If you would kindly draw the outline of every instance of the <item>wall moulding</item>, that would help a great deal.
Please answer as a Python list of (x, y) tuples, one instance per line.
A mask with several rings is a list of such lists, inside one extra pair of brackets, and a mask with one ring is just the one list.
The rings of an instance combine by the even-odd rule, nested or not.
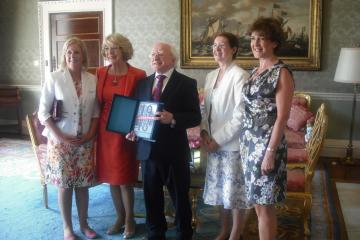
[(65, 1), (46, 1), (38, 2), (38, 11), (39, 33), (40, 59), (41, 85), (44, 81), (46, 77), (50, 72), (50, 66), (51, 58), (50, 54), (51, 50), (50, 43), (50, 14), (54, 13), (71, 12), (86, 12), (99, 11), (103, 12), (103, 24), (104, 36), (105, 36), (113, 32), (113, 0), (69, 0)]

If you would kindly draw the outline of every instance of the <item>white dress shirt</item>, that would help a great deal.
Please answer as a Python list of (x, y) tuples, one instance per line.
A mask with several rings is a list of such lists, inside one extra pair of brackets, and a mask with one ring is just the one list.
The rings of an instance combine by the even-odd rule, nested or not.
[(174, 68), (172, 68), (163, 74), (161, 74), (156, 72), (155, 75), (155, 79), (153, 83), (153, 86), (152, 91), (154, 91), (154, 89), (158, 81), (157, 76), (160, 75), (165, 75), (166, 77), (163, 81), (162, 89), (162, 93), (165, 88), (174, 70)]

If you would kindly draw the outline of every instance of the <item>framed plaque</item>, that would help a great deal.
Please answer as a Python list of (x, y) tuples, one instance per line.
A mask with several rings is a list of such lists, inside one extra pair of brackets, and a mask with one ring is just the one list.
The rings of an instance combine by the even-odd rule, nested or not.
[(138, 137), (150, 141), (154, 141), (156, 135), (157, 125), (159, 124), (157, 120), (155, 120), (156, 112), (162, 111), (163, 105), (162, 103), (150, 101), (141, 101), (125, 96), (115, 94), (113, 98), (111, 109), (107, 124), (107, 130), (119, 133), (125, 135), (133, 130)]

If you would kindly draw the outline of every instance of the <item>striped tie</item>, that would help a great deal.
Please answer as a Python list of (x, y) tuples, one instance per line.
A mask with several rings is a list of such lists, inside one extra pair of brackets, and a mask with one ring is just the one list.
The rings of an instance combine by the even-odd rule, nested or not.
[(153, 90), (152, 97), (153, 95), (153, 100), (155, 101), (159, 101), (160, 99), (161, 94), (162, 90), (163, 82), (166, 77), (165, 75), (159, 75), (156, 77), (157, 81), (156, 84)]

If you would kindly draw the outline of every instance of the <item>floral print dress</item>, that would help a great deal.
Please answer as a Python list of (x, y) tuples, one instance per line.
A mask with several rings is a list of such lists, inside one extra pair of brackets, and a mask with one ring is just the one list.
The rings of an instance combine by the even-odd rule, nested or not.
[(245, 176), (246, 194), (250, 203), (264, 205), (277, 203), (285, 199), (286, 193), (287, 173), (286, 169), (287, 155), (287, 147), (284, 135), (276, 150), (275, 165), (275, 169), (267, 175), (262, 175), (261, 170), (261, 166), (272, 132), (277, 115), (277, 108), (275, 100), (276, 89), (280, 75), (281, 68), (285, 67), (290, 71), (285, 64), (280, 61), (269, 69), (256, 77), (253, 76), (257, 69), (254, 69), (249, 79), (245, 83), (243, 89), (243, 94), (245, 106), (245, 110), (240, 137), (240, 154), (242, 159)]
[[(211, 152), (208, 154), (208, 158), (206, 172), (206, 177), (203, 195), (204, 203), (215, 206), (219, 205), (224, 207), (226, 209), (244, 209), (252, 207), (248, 203), (245, 193), (244, 178), (241, 160), (239, 151), (227, 151), (219, 150), (221, 151)], [(216, 102), (220, 93), (217, 89), (214, 89), (210, 100), (212, 103)], [(217, 117), (212, 114), (210, 119)]]
[[(87, 187), (93, 185), (95, 177), (94, 150), (93, 152), (93, 141), (89, 141), (79, 146), (77, 146), (70, 144), (64, 143), (53, 137), (48, 138), (47, 151), (47, 158), (45, 172), (45, 179), (46, 183), (53, 184), (63, 188), (78, 187)], [(75, 84), (75, 88), (81, 104), (82, 106), (81, 81)], [(82, 129), (82, 108), (80, 105), (78, 136), (80, 136)]]

